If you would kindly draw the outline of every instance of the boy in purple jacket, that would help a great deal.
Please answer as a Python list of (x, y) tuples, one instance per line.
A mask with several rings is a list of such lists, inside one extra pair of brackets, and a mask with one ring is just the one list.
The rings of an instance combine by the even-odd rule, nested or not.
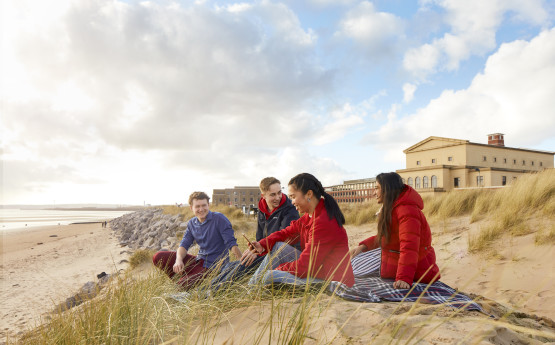
[[(177, 276), (179, 285), (186, 289), (190, 288), (202, 281), (210, 269), (214, 269), (221, 260), (223, 264), (229, 262), (228, 253), (230, 249), (239, 260), (241, 256), (233, 230), (230, 222), (222, 213), (209, 211), (209, 196), (203, 192), (193, 192), (189, 198), (189, 204), (195, 216), (189, 220), (183, 238), (177, 251), (159, 251), (153, 257), (153, 262), (155, 266), (161, 269), (171, 278)], [(201, 248), (196, 256), (188, 254), (188, 250), (195, 241)]]

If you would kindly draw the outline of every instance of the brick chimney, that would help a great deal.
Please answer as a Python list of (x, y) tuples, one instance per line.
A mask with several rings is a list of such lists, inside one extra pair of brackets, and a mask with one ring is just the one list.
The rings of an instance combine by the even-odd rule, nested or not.
[(488, 134), (488, 145), (500, 146), (504, 147), (504, 134), (500, 133), (495, 133), (493, 134)]

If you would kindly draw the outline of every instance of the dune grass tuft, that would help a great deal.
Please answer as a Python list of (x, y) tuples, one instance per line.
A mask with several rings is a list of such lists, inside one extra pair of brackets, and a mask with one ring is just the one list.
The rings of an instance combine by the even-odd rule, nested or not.
[(375, 222), (377, 218), (376, 214), (380, 208), (380, 205), (374, 200), (360, 204), (341, 204), (340, 206), (346, 220), (346, 224), (359, 225)]
[(129, 259), (129, 264), (132, 269), (139, 266), (144, 263), (147, 262), (151, 262), (152, 260), (153, 255), (155, 254), (155, 250), (143, 249), (138, 249), (133, 252)]

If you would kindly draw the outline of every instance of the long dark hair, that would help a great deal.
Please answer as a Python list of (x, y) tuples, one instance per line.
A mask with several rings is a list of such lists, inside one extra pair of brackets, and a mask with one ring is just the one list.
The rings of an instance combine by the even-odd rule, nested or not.
[(324, 205), (328, 214), (330, 221), (333, 217), (341, 227), (345, 222), (345, 218), (338, 205), (334, 198), (330, 194), (326, 193), (321, 183), (317, 178), (312, 175), (308, 173), (301, 173), (292, 178), (291, 179), (288, 184), (294, 186), (298, 190), (305, 194), (310, 190), (312, 190), (315, 197), (319, 199), (323, 196), (324, 198)]
[(395, 202), (403, 190), (404, 186), (401, 176), (394, 172), (382, 173), (375, 178), (381, 187), (381, 192), (383, 197), (382, 208), (378, 218), (378, 230), (376, 240), (376, 244), (381, 244), (381, 240), (385, 236), (386, 240), (390, 241), (390, 236), (391, 216), (394, 202)]

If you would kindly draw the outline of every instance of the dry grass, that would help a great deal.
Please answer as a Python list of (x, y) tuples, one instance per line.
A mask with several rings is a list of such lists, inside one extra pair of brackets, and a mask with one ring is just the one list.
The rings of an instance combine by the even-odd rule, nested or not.
[[(525, 235), (537, 231), (528, 225), (527, 221), (534, 216), (553, 218), (555, 207), (555, 170), (551, 169), (540, 173), (522, 176), (510, 186), (496, 191), (478, 199), (483, 201), (477, 202), (471, 217), (487, 217), (491, 223), (475, 236), (469, 237), (468, 245), (470, 252), (479, 252), (488, 248), (492, 242), (506, 234), (517, 236)], [(549, 231), (545, 238), (549, 240)], [(538, 235), (541, 240), (543, 235)]]
[(375, 222), (377, 218), (376, 214), (381, 206), (374, 200), (361, 204), (341, 204), (340, 206), (346, 220), (346, 224), (359, 225), (368, 223)]
[(139, 249), (135, 251), (132, 254), (129, 259), (129, 264), (131, 268), (132, 269), (139, 266), (144, 263), (147, 262), (151, 261), (153, 256), (155, 253), (155, 251), (146, 249)]

